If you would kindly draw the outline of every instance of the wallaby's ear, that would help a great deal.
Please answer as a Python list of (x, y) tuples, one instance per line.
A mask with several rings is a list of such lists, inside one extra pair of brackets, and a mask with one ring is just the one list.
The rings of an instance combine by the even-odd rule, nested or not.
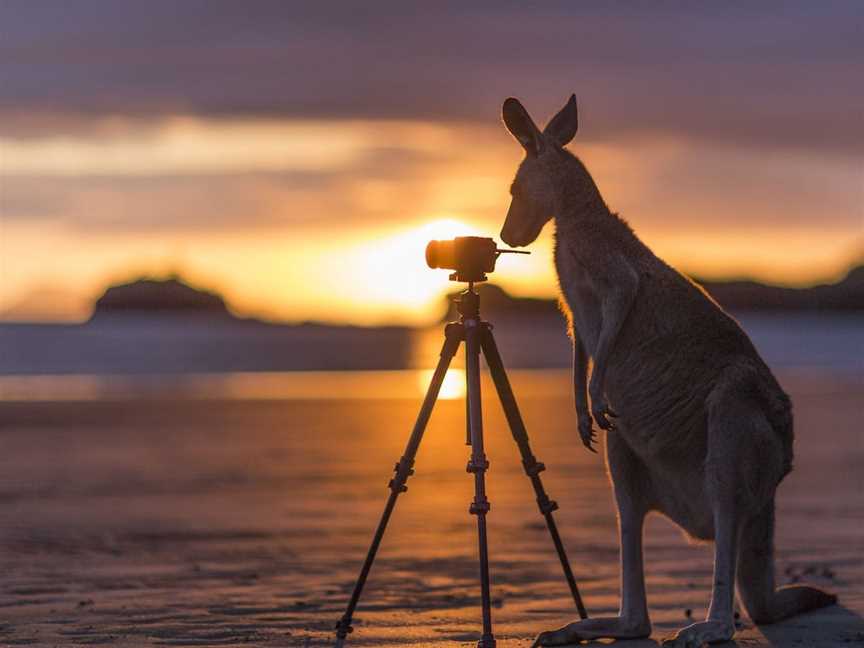
[(576, 134), (578, 127), (578, 115), (576, 98), (574, 93), (570, 98), (567, 103), (552, 119), (547, 125), (542, 134), (561, 148), (570, 142)]
[(520, 143), (526, 151), (528, 155), (535, 156), (541, 152), (544, 144), (542, 135), (537, 127), (519, 100), (511, 97), (505, 100), (502, 110), (502, 117), (508, 130)]

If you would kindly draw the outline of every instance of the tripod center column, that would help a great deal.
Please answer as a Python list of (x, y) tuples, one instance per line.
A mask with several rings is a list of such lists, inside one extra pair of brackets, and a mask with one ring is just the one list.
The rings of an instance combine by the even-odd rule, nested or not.
[(486, 520), (486, 515), (491, 508), (485, 492), (485, 473), (489, 466), (484, 450), (483, 435), (479, 356), (480, 352), (481, 321), (479, 315), (479, 296), (469, 287), (460, 303), (460, 311), (465, 330), (466, 350), (466, 372), (469, 428), (472, 451), (467, 470), (474, 475), (475, 497), (469, 509), (470, 513), (477, 516), (482, 606), (483, 634), (477, 648), (495, 648), (496, 642), (492, 633), (490, 584)]

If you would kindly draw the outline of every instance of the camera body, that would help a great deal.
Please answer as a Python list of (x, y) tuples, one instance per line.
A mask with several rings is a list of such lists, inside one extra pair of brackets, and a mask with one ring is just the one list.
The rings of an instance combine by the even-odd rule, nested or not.
[(434, 240), (429, 242), (426, 248), (426, 263), (431, 268), (450, 269), (456, 271), (449, 276), (452, 281), (467, 282), (481, 282), (487, 279), (486, 274), (494, 271), (497, 258), (500, 253), (494, 240), (486, 237), (467, 236), (457, 237), (451, 240)]

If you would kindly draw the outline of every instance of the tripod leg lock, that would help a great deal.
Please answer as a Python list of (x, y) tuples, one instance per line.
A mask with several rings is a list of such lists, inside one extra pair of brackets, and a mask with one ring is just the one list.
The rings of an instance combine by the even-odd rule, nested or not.
[(526, 473), (529, 477), (533, 477), (544, 471), (546, 468), (545, 464), (538, 462), (533, 456), (529, 459), (523, 461), (523, 465)]
[(397, 464), (396, 462), (394, 469), (396, 474), (393, 479), (390, 480), (388, 487), (394, 492), (402, 493), (407, 491), (406, 480), (415, 473), (412, 467), (414, 461), (409, 461), (403, 457)]
[(473, 458), (469, 461), (466, 467), (466, 472), (472, 473), (483, 472), (489, 469), (490, 464), (488, 460), (484, 457), (475, 461)]
[(537, 501), (540, 512), (544, 515), (546, 515), (553, 512), (559, 508), (557, 502), (551, 500), (545, 495), (538, 497)]
[(488, 513), (491, 508), (491, 504), (485, 497), (482, 499), (475, 499), (471, 504), (469, 508), (469, 513), (473, 515), (485, 514)]
[[(460, 342), (465, 339), (464, 328), (459, 322), (450, 322), (445, 327), (445, 338), (449, 339), (453, 339)], [(444, 353), (442, 349), (442, 356)], [(455, 348), (452, 350), (455, 352)]]

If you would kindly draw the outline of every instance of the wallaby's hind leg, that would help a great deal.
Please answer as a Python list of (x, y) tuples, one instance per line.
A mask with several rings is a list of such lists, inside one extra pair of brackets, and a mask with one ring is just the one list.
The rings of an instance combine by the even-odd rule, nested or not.
[(747, 390), (720, 383), (708, 400), (707, 454), (705, 461), (706, 490), (713, 514), (715, 544), (714, 579), (711, 601), (706, 620), (684, 628), (662, 645), (677, 648), (698, 648), (707, 643), (730, 641), (734, 635), (734, 599), (739, 537), (744, 521), (772, 501), (776, 487), (783, 474), (783, 458), (780, 442), (758, 404), (747, 397)]
[(679, 631), (674, 638), (663, 642), (663, 646), (678, 648), (700, 648), (706, 643), (722, 642), (731, 640), (735, 633), (734, 618), (734, 590), (738, 535), (738, 523), (734, 503), (726, 498), (716, 504), (714, 513), (715, 539), (714, 583), (708, 615), (705, 621), (693, 624)]
[(836, 596), (813, 587), (802, 585), (788, 586), (775, 590), (774, 563), (774, 503), (772, 499), (764, 509), (744, 523), (741, 534), (738, 567), (738, 590), (741, 601), (755, 624), (767, 624), (779, 621), (794, 615), (836, 603)]
[(645, 476), (641, 462), (616, 432), (607, 432), (607, 458), (618, 508), (621, 560), (621, 579), (622, 597), (619, 617), (590, 618), (572, 623), (557, 630), (541, 633), (532, 646), (564, 646), (582, 641), (602, 638), (629, 639), (648, 637), (651, 631), (645, 592), (642, 541), (644, 517), (649, 507), (648, 480)]

